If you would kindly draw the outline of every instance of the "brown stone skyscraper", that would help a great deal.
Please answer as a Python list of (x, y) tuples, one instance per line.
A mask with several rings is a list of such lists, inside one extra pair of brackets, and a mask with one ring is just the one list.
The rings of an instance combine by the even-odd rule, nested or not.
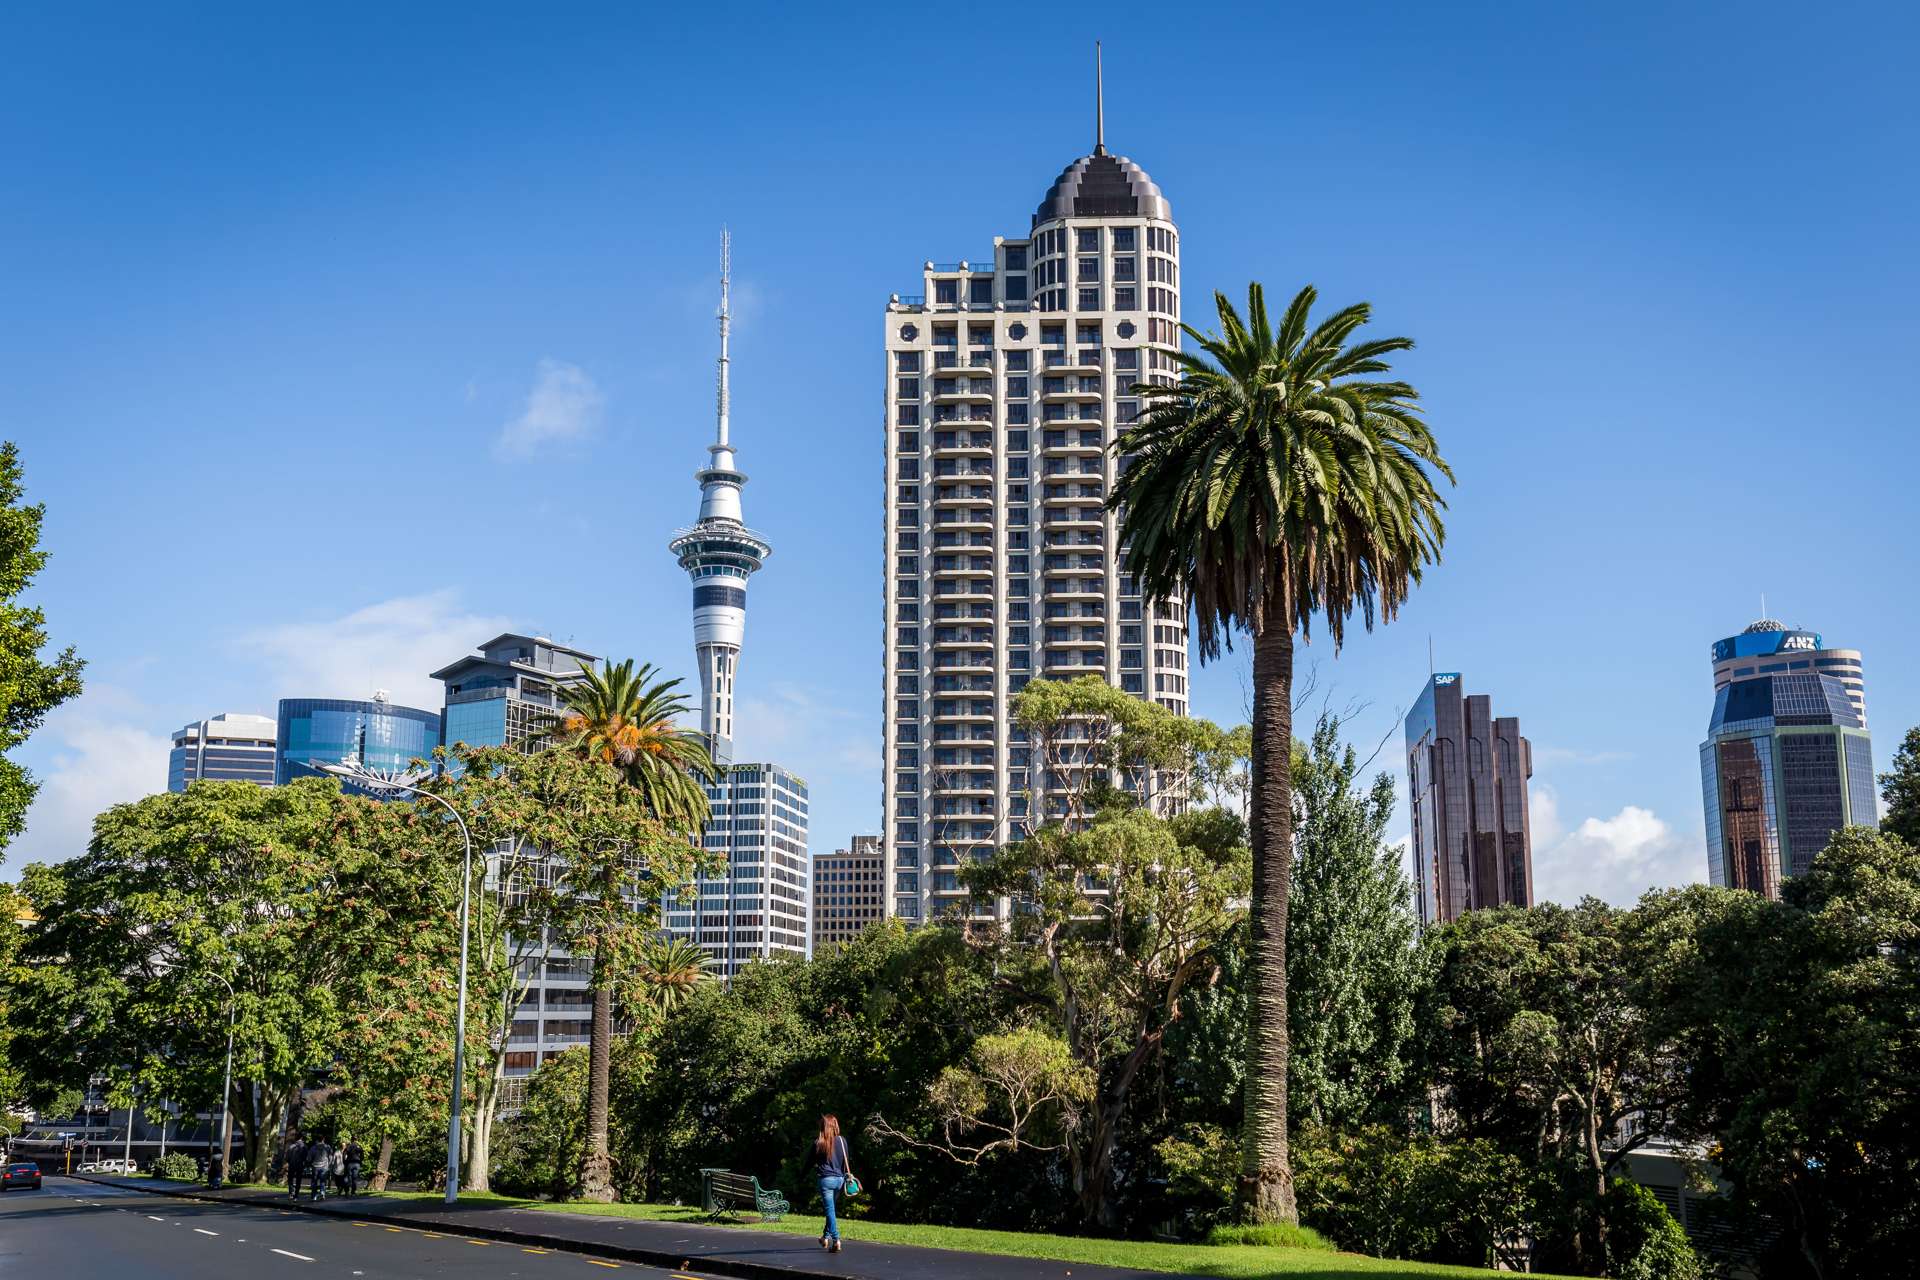
[(1464, 696), (1459, 672), (1434, 674), (1405, 720), (1411, 798), (1414, 886), (1422, 926), (1457, 919), (1465, 911), (1504, 904), (1530, 906), (1533, 901), (1527, 783), (1532, 773), (1531, 744), (1520, 735), (1517, 717), (1493, 717), (1488, 695)]

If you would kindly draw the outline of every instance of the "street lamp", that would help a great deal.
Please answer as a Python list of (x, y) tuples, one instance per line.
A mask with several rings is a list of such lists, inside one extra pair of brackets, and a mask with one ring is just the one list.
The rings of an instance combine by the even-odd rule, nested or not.
[(221, 1099), (221, 1153), (218, 1174), (208, 1180), (211, 1186), (218, 1188), (223, 1184), (230, 1160), (231, 1112), (231, 1073), (236, 1007), (236, 997), (231, 983), (217, 972), (212, 976), (226, 988), (229, 996), (228, 1006), (229, 1022), (223, 1088)]
[(465, 1028), (468, 978), (469, 903), (471, 883), (472, 843), (470, 833), (458, 810), (442, 796), (421, 789), (417, 784), (425, 779), (425, 774), (375, 770), (357, 761), (350, 763), (313, 763), (319, 770), (372, 790), (402, 792), (431, 799), (447, 809), (460, 829), (465, 844), (460, 912), (460, 948), (454, 1065), (448, 1134), (445, 1203), (453, 1207), (458, 1199)]

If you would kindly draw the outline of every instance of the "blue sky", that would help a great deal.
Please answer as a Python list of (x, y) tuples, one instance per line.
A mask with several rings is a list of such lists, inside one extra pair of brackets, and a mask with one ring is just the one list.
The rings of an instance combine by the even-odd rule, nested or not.
[[(1920, 453), (1901, 376), (1916, 345), (1915, 16), (1904, 7), (1738, 5), (1210, 7), (1170, 22), (1162, 5), (961, 12), (887, 5), (826, 20), (804, 7), (462, 6), (49, 7), (0, 17), (0, 430), (20, 443), (54, 558), (35, 591), (56, 638), (89, 658), (89, 691), (20, 753), (48, 784), (10, 863), (70, 856), (98, 808), (163, 786), (166, 733), (213, 710), (270, 712), (279, 696), (430, 696), (426, 672), (511, 625), (692, 673), (687, 585), (663, 545), (692, 516), (711, 412), (716, 229), (733, 226), (738, 304), (734, 422), (750, 517), (777, 549), (754, 586), (740, 705), (742, 753), (779, 758), (813, 783), (815, 849), (878, 825), (881, 307), (889, 291), (918, 292), (919, 263), (980, 254), (997, 234), (1019, 234), (1052, 178), (1090, 144), (1090, 42), (1107, 41), (1107, 139), (1157, 178), (1183, 229), (1186, 318), (1206, 327), (1210, 290), (1316, 283), (1330, 302), (1373, 301), (1379, 328), (1420, 342), (1405, 364), (1457, 474), (1446, 558), (1393, 626), (1301, 652), (1357, 739), (1398, 772), (1397, 717), (1424, 681), (1428, 652), (1521, 721), (1535, 744), (1536, 877), (1546, 895), (1612, 895), (1704, 876), (1697, 747), (1712, 699), (1708, 644), (1769, 610), (1864, 652), (1878, 764), (1920, 714), (1910, 497)], [(1245, 653), (1196, 674), (1198, 713), (1243, 718)]]

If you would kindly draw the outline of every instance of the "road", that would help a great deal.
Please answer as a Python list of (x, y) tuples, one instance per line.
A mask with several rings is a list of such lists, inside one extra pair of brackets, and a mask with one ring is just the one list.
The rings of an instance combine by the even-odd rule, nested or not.
[(472, 1280), (590, 1280), (618, 1269), (640, 1280), (693, 1280), (683, 1273), (463, 1237), (274, 1209), (188, 1200), (50, 1176), (40, 1191), (16, 1190), (0, 1194), (0, 1277), (69, 1280), (259, 1280), (263, 1277), (363, 1277), (367, 1280), (411, 1280), (455, 1275)]

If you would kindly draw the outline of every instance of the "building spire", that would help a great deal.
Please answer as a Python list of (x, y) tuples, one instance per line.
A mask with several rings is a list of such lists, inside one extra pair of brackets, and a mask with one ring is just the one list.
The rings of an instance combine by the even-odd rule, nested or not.
[(729, 365), (730, 307), (730, 231), (723, 226), (721, 241), (720, 305), (718, 319), (720, 343), (717, 372), (717, 444), (722, 447), (729, 445), (730, 406)]
[(1096, 144), (1094, 155), (1106, 155), (1104, 143), (1104, 102), (1103, 79), (1103, 60), (1101, 42), (1096, 39)]

